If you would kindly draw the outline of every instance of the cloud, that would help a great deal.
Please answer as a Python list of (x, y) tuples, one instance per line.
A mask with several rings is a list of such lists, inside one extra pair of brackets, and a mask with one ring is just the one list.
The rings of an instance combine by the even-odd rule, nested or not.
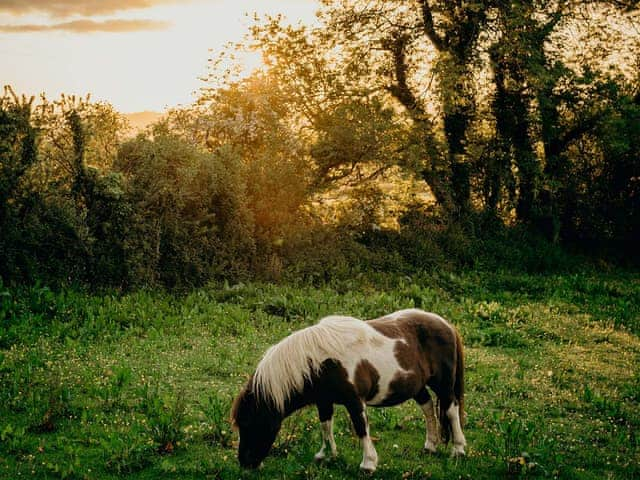
[(180, 0), (0, 0), (0, 13), (6, 13), (18, 15), (29, 13), (44, 13), (56, 17), (67, 17), (73, 15), (91, 16), (96, 15), (103, 15), (125, 10), (147, 8), (163, 4), (180, 3)]
[(79, 20), (66, 22), (49, 25), (35, 24), (11, 25), (0, 25), (0, 33), (28, 33), (39, 32), (62, 31), (77, 33), (108, 32), (129, 32), (138, 31), (161, 30), (168, 28), (171, 23), (152, 20), (132, 20), (114, 19), (105, 21)]

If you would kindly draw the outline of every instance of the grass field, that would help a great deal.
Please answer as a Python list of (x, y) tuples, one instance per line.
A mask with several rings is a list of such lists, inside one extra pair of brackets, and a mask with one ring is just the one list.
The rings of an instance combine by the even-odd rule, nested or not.
[(55, 292), (43, 287), (0, 290), (0, 478), (307, 478), (330, 479), (368, 477), (357, 470), (362, 453), (342, 407), (336, 413), (337, 459), (318, 465), (312, 459), (320, 444), (320, 428), (313, 408), (288, 418), (273, 450), (260, 472), (243, 472), (236, 463), (235, 436), (227, 422), (231, 401), (269, 344), (331, 312), (370, 318), (401, 308), (418, 307), (441, 314), (458, 326), (466, 342), (467, 458), (455, 460), (444, 447), (434, 456), (423, 454), (424, 424), (420, 410), (412, 403), (388, 409), (370, 409), (371, 430), (381, 462), (373, 478), (404, 479), (470, 479), (520, 477), (581, 479), (640, 478), (640, 450), (637, 437), (640, 424), (640, 279), (629, 273), (611, 272), (540, 276), (504, 273), (422, 274), (410, 278), (379, 274), (321, 287), (251, 284), (230, 286), (214, 285), (183, 295), (143, 292), (120, 295), (87, 295), (71, 290)]

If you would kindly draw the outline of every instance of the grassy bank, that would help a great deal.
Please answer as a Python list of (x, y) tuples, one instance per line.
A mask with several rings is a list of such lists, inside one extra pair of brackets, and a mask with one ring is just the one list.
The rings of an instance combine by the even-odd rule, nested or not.
[(266, 348), (287, 334), (333, 312), (371, 318), (397, 309), (415, 306), (440, 313), (458, 326), (466, 341), (468, 457), (453, 460), (443, 448), (436, 457), (423, 454), (424, 428), (421, 412), (411, 402), (395, 408), (368, 410), (381, 464), (373, 478), (495, 478), (516, 476), (566, 479), (639, 478), (640, 451), (636, 432), (640, 424), (640, 282), (637, 276), (622, 272), (540, 276), (479, 272), (459, 274), (366, 277), (321, 287), (251, 284), (230, 286), (214, 285), (180, 296), (145, 291), (123, 295), (87, 295), (71, 290), (54, 292), (46, 288), (0, 289), (0, 477), (81, 478), (356, 478), (361, 451), (341, 407), (336, 411), (337, 460), (315, 465), (311, 458), (320, 445), (320, 428), (313, 408), (288, 418), (272, 453), (259, 473), (241, 472), (235, 458), (235, 436), (227, 422), (230, 403)]

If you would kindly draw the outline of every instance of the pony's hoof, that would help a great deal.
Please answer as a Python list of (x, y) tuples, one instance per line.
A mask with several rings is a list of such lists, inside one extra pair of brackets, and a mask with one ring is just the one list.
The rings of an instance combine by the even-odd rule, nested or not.
[(454, 446), (452, 452), (452, 457), (456, 458), (460, 458), (466, 456), (466, 454), (463, 446)]
[(376, 470), (378, 462), (378, 458), (377, 454), (374, 450), (371, 455), (365, 455), (360, 465), (360, 469), (365, 472), (372, 473)]
[(317, 452), (314, 456), (314, 460), (317, 462), (321, 462), (325, 460), (337, 459), (337, 452), (331, 452), (328, 456), (325, 452), (321, 451)]
[(437, 447), (435, 444), (428, 442), (426, 443), (425, 444), (423, 450), (427, 453), (432, 454), (436, 454), (437, 452)]
[(376, 470), (376, 466), (374, 465), (364, 466), (366, 465), (361, 464), (360, 466), (360, 470), (364, 473), (369, 474), (373, 474)]

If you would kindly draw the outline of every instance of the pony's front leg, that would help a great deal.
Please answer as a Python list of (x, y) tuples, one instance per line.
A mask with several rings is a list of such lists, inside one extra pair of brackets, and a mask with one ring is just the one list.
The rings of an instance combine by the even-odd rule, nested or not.
[(367, 417), (365, 411), (365, 407), (363, 403), (358, 402), (357, 404), (347, 405), (348, 410), (356, 433), (360, 439), (363, 450), (363, 459), (360, 465), (361, 469), (368, 472), (373, 472), (377, 469), (378, 457), (369, 433), (369, 426)]
[(429, 393), (426, 389), (423, 389), (414, 399), (418, 404), (422, 410), (425, 418), (426, 433), (426, 437), (424, 446), (424, 450), (430, 453), (436, 453), (438, 441), (438, 426), (433, 401)]
[(337, 450), (333, 432), (333, 422), (332, 418), (333, 414), (333, 404), (327, 405), (318, 405), (319, 418), (321, 422), (322, 438), (322, 445), (320, 450), (315, 455), (315, 460), (319, 461), (326, 458), (325, 448), (328, 442), (331, 453), (331, 456), (335, 458), (337, 454)]

